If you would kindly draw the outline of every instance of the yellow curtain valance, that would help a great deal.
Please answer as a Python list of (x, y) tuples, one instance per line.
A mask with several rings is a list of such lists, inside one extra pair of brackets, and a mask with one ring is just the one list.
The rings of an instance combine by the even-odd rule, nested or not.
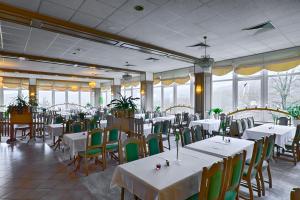
[(162, 81), (159, 79), (154, 79), (154, 80), (153, 84), (156, 85), (160, 83)]
[(124, 88), (133, 87), (137, 87), (141, 84), (140, 83), (139, 81), (134, 81), (132, 82), (128, 82), (122, 83), (121, 87), (126, 87)]
[(261, 66), (253, 65), (255, 66), (239, 66), (234, 70), (235, 72), (236, 73), (240, 75), (251, 75), (256, 73), (262, 70), (264, 68)]
[(111, 90), (111, 86), (109, 85), (102, 85), (101, 87), (101, 91), (110, 91)]
[(73, 91), (90, 91), (91, 89), (88, 84), (89, 83), (79, 82), (60, 81), (46, 80), (37, 80), (37, 89), (39, 90), (43, 90), (43, 91), (47, 90), (66, 91), (66, 90)]
[(289, 70), (294, 68), (298, 66), (299, 64), (300, 66), (300, 59), (297, 60), (283, 61), (282, 62), (274, 63), (267, 64), (265, 67), (265, 69), (275, 72), (280, 72)]
[(20, 78), (4, 77), (0, 77), (0, 86), (4, 88), (15, 89), (28, 89), (29, 84), (29, 80), (28, 79)]
[(231, 65), (227, 66), (217, 66), (212, 68), (212, 74), (218, 76), (222, 76), (227, 74), (231, 72), (232, 70), (233, 72), (233, 66)]
[(170, 85), (175, 83), (176, 84), (186, 84), (190, 79), (190, 77), (188, 76), (186, 77), (181, 77), (170, 79), (159, 80), (158, 78), (158, 80), (154, 80), (154, 85), (158, 84), (161, 80), (161, 84), (165, 86), (170, 86)]

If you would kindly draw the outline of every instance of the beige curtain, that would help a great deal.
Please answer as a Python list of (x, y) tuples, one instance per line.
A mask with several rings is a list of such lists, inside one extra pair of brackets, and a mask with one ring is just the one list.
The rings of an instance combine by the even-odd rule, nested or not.
[(66, 90), (75, 91), (90, 91), (91, 89), (88, 84), (88, 83), (75, 82), (63, 81), (44, 80), (37, 80), (37, 86), (38, 90), (44, 90), (42, 91), (49, 90), (66, 91)]
[(133, 87), (137, 87), (141, 84), (140, 83), (139, 81), (134, 81), (130, 82), (127, 82), (122, 84), (121, 86), (126, 88)]
[(4, 87), (2, 88), (17, 89), (19, 88), (24, 89), (28, 89), (29, 84), (29, 80), (27, 79), (21, 78), (5, 77), (1, 77), (1, 81), (0, 85)]
[(287, 60), (279, 62), (273, 63), (272, 63), (265, 65), (265, 69), (275, 72), (278, 72), (287, 71), (296, 67), (299, 65), (300, 65), (300, 59), (295, 59), (297, 60)]
[(234, 70), (235, 72), (236, 73), (240, 75), (245, 75), (245, 76), (254, 74), (262, 70), (263, 68), (263, 67), (258, 65), (254, 65), (252, 66), (239, 66)]
[(160, 83), (162, 81), (159, 79), (154, 79), (154, 80), (153, 84), (156, 85)]
[(223, 76), (231, 72), (232, 70), (233, 72), (233, 66), (231, 65), (227, 66), (217, 66), (212, 68), (212, 74), (218, 76)]

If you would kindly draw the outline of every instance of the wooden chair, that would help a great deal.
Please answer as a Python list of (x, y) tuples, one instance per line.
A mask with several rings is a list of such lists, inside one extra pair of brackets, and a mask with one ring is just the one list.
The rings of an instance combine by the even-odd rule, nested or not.
[(290, 194), (290, 200), (299, 200), (300, 198), (300, 188), (293, 188), (293, 189)]
[(141, 154), (142, 156), (143, 154), (139, 151), (143, 148), (140, 148), (141, 144), (141, 141), (136, 138), (132, 137), (127, 139), (122, 143), (120, 141), (119, 146), (119, 156), (121, 163), (134, 161), (139, 159)]
[[(280, 156), (279, 158), (289, 161), (294, 162), (295, 166), (299, 160), (300, 162), (300, 125), (297, 125), (297, 127), (295, 135), (292, 141), (290, 141), (285, 145), (285, 149), (283, 149), (283, 153), (278, 155)], [(285, 157), (282, 157), (283, 156)]]
[(170, 150), (171, 149), (170, 140), (170, 130), (171, 122), (168, 120), (166, 120), (162, 122), (162, 127), (161, 131), (162, 135), (161, 133), (162, 141), (163, 141), (167, 140), (168, 142), (168, 147), (164, 147), (167, 148)]
[(249, 128), (253, 128), (255, 125), (254, 117), (249, 117), (247, 118), (248, 120), (248, 126)]
[(161, 136), (154, 134), (149, 134), (145, 140), (147, 148), (147, 152), (146, 154), (150, 156), (163, 152), (162, 140)]
[(247, 129), (249, 128), (248, 123), (248, 119), (247, 118), (243, 118), (242, 120), (241, 118), (242, 128), (243, 132)]
[(182, 146), (183, 148), (184, 146), (192, 143), (192, 137), (191, 130), (188, 128), (183, 128), (184, 129), (181, 129), (180, 134)]
[(154, 124), (152, 123), (151, 129), (151, 133), (160, 135), (161, 133), (161, 131), (162, 127), (161, 122), (155, 122)]
[(111, 128), (113, 129), (106, 129), (108, 134), (108, 139), (106, 143), (106, 151), (111, 157), (113, 159), (119, 162), (120, 164), (119, 154), (118, 156), (116, 155), (119, 151), (119, 144), (121, 140), (121, 132), (120, 130), (116, 128)]
[[(86, 144), (86, 150), (82, 152), (79, 152), (75, 161), (75, 164), (77, 160), (77, 164), (75, 171), (78, 171), (80, 168), (80, 164), (82, 159), (86, 160), (85, 161), (85, 168), (86, 176), (88, 176), (88, 161), (91, 159), (95, 159), (95, 164), (100, 164), (102, 165), (102, 169), (103, 171), (106, 167), (106, 145), (107, 135), (105, 130), (99, 129), (95, 129), (93, 130), (88, 132)], [(100, 154), (101, 156), (101, 162), (99, 159)]]
[(172, 126), (173, 132), (174, 133), (178, 130), (179, 131), (180, 130), (182, 126), (181, 125), (181, 115), (182, 114), (179, 113), (175, 114), (175, 117), (174, 122)]
[(238, 134), (237, 137), (240, 138), (242, 137), (244, 130), (243, 131), (242, 121), (239, 119), (236, 120), (237, 134)]
[(261, 159), (260, 159), (262, 155), (263, 149), (263, 139), (260, 139), (255, 142), (251, 159), (248, 165), (245, 165), (244, 171), (243, 173), (242, 180), (246, 182), (246, 184), (242, 184), (242, 186), (244, 186), (248, 187), (249, 190), (250, 200), (252, 200), (254, 199), (252, 183), (251, 182), (251, 181), (254, 177), (256, 180), (258, 196), (261, 196), (260, 180), (257, 171), (257, 167)]
[(203, 131), (203, 127), (201, 125), (197, 125), (195, 126), (191, 129), (192, 133), (192, 136), (193, 142), (196, 142), (204, 139)]
[(82, 122), (73, 122), (70, 128), (72, 129), (70, 129), (72, 133), (78, 133), (84, 131), (83, 124)]
[(190, 120), (189, 113), (185, 112), (183, 114), (182, 112), (182, 117), (181, 126), (184, 127), (188, 127)]
[(237, 154), (233, 157), (229, 157), (228, 160), (228, 165), (226, 168), (226, 176), (224, 184), (224, 186), (221, 199), (228, 200), (232, 200), (239, 199), (239, 189), (244, 168), (246, 155), (246, 151), (245, 150), (241, 153)]
[(200, 192), (188, 198), (187, 200), (221, 200), (222, 192), (224, 185), (225, 179), (225, 175), (227, 164), (227, 159), (224, 159), (224, 163), (220, 162), (214, 163), (210, 168), (204, 167), (203, 170), (201, 180)]
[(280, 117), (276, 119), (276, 124), (279, 125), (287, 126), (291, 124), (290, 119), (286, 117)]

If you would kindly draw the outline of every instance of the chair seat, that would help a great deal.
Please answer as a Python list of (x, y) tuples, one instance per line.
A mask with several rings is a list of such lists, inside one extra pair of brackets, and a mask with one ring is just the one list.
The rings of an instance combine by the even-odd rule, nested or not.
[(106, 149), (110, 151), (114, 150), (118, 150), (118, 143), (116, 142), (117, 143), (106, 144)]
[(93, 155), (100, 153), (102, 153), (102, 149), (100, 148), (94, 148), (96, 149), (91, 149), (85, 152), (86, 151), (79, 152), (79, 154), (78, 152), (79, 156), (84, 157), (86, 155), (90, 156)]
[(234, 191), (227, 191), (225, 194), (224, 200), (235, 200), (237, 195), (238, 194)]

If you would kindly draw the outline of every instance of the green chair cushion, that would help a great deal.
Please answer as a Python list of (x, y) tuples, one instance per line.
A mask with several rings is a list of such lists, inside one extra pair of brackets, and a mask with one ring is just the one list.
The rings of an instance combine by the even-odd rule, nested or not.
[(159, 146), (159, 142), (157, 138), (153, 138), (148, 141), (149, 150), (149, 154), (150, 156), (153, 155), (160, 153)]
[(118, 150), (118, 143), (112, 143), (110, 144), (106, 144), (106, 149), (110, 151), (114, 150)]
[(237, 195), (238, 194), (234, 191), (227, 191), (225, 194), (224, 200), (235, 200)]
[(126, 152), (125, 150), (126, 154), (126, 158), (127, 162), (132, 162), (130, 161), (138, 160), (139, 158), (139, 148), (138, 144), (134, 143), (130, 143), (125, 146)]
[(109, 135), (108, 140), (110, 142), (118, 141), (118, 129), (113, 129), (109, 131)]
[(79, 156), (83, 157), (86, 155), (84, 154), (89, 155), (94, 155), (100, 153), (102, 153), (102, 149), (100, 148), (94, 148), (96, 149), (91, 149), (86, 152), (86, 154), (83, 150), (83, 152), (79, 152)]

